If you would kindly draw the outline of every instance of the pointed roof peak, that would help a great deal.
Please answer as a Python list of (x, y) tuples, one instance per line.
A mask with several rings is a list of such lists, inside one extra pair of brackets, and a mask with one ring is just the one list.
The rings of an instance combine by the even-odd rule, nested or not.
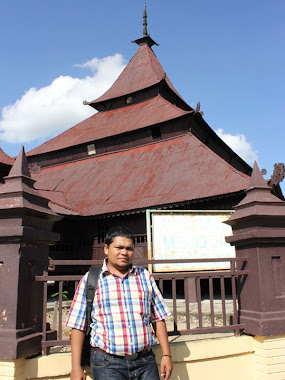
[[(263, 177), (261, 172), (256, 161), (255, 161), (248, 189), (246, 189), (246, 195), (239, 204), (234, 207), (237, 210), (247, 207), (251, 207), (252, 204), (259, 204), (270, 205), (279, 203), (284, 205), (284, 201), (283, 201), (273, 194), (271, 188)], [(232, 216), (230, 220), (236, 219), (236, 216)], [(239, 215), (236, 210), (235, 214)]]
[[(97, 110), (97, 105), (102, 102), (109, 101), (113, 99), (132, 94), (136, 92), (141, 91), (158, 84), (162, 81), (165, 80), (169, 88), (186, 104), (186, 103), (170, 81), (152, 49), (147, 45), (145, 44), (139, 48), (133, 57), (117, 79), (109, 89), (102, 95), (98, 98), (89, 102), (84, 103), (90, 105)], [(186, 105), (190, 109), (190, 107)]]
[(154, 85), (160, 82), (165, 76), (165, 72), (153, 51), (145, 44), (137, 50), (134, 56), (111, 87), (100, 97), (88, 103), (90, 105), (133, 93)]
[(143, 37), (134, 41), (131, 42), (136, 43), (140, 46), (147, 44), (151, 49), (151, 46), (155, 45), (159, 46), (150, 36), (148, 33), (147, 28), (147, 17), (146, 6), (146, 2), (144, 2), (143, 22)]
[(249, 189), (254, 188), (266, 188), (270, 189), (266, 182), (266, 181), (263, 177), (256, 161), (255, 160), (253, 169), (249, 186)]
[(31, 177), (25, 152), (23, 145), (18, 155), (14, 164), (11, 169), (10, 173), (9, 173), (8, 177), (17, 177), (22, 176)]

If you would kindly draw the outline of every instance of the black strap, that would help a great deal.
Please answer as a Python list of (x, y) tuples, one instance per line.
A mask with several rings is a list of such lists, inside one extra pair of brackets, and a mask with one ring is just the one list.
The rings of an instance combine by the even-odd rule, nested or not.
[(85, 288), (87, 305), (86, 314), (86, 322), (85, 333), (87, 336), (90, 332), (91, 316), (92, 306), (97, 286), (98, 280), (102, 267), (100, 266), (93, 266), (91, 267), (90, 267), (86, 283), (86, 287)]

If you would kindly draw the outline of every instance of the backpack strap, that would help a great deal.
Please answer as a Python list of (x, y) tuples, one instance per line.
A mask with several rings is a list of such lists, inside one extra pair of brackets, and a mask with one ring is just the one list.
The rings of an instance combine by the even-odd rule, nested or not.
[(90, 267), (86, 283), (85, 289), (87, 305), (86, 314), (86, 318), (85, 335), (89, 335), (91, 328), (90, 329), (91, 320), (91, 316), (92, 306), (94, 299), (95, 294), (100, 273), (102, 268), (101, 266), (93, 266), (91, 267)]

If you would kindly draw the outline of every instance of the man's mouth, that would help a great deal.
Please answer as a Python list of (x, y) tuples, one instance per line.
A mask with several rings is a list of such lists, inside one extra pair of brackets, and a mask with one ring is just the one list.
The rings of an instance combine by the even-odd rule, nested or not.
[(119, 260), (124, 262), (128, 262), (128, 259), (126, 258), (119, 258)]

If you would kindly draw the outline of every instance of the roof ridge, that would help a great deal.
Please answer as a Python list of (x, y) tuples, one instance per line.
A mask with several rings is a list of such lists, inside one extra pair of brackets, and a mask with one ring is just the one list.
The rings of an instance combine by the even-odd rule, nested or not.
[(186, 114), (194, 113), (195, 111), (193, 109), (189, 110), (182, 109), (182, 108), (171, 102), (160, 94), (159, 92), (155, 97), (158, 98), (159, 96), (162, 100), (163, 99), (169, 103), (169, 105), (176, 109), (178, 109), (185, 113)]
[(57, 205), (61, 207), (77, 213), (77, 211), (71, 206), (70, 202), (68, 202), (64, 193), (62, 190), (56, 190), (42, 189), (38, 189), (36, 190), (40, 193), (44, 192), (47, 193), (58, 193), (62, 195), (64, 200), (66, 203), (66, 205), (60, 202), (53, 199), (51, 199), (45, 196), (49, 201), (50, 202)]
[[(204, 149), (209, 150), (209, 153), (216, 157), (219, 160), (226, 166), (230, 167), (233, 171), (240, 174), (245, 178), (250, 178), (250, 175), (247, 174), (239, 170), (232, 165), (220, 156), (219, 155), (219, 154), (214, 151), (207, 145), (197, 137), (191, 132), (189, 132), (189, 136), (190, 135), (199, 141), (201, 145), (202, 145)], [(237, 155), (237, 153), (233, 151), (237, 156), (241, 158), (241, 157)], [(231, 149), (229, 146), (228, 147)]]
[[(151, 67), (153, 72), (159, 81), (159, 82), (165, 78), (166, 77), (166, 73), (163, 68), (158, 59), (153, 51), (148, 45), (143, 45), (147, 47), (147, 50), (150, 61)], [(153, 55), (156, 60), (158, 64), (161, 68), (164, 74), (162, 78), (161, 78), (158, 76), (154, 67), (154, 62), (152, 58), (151, 60), (151, 54), (153, 54)]]

